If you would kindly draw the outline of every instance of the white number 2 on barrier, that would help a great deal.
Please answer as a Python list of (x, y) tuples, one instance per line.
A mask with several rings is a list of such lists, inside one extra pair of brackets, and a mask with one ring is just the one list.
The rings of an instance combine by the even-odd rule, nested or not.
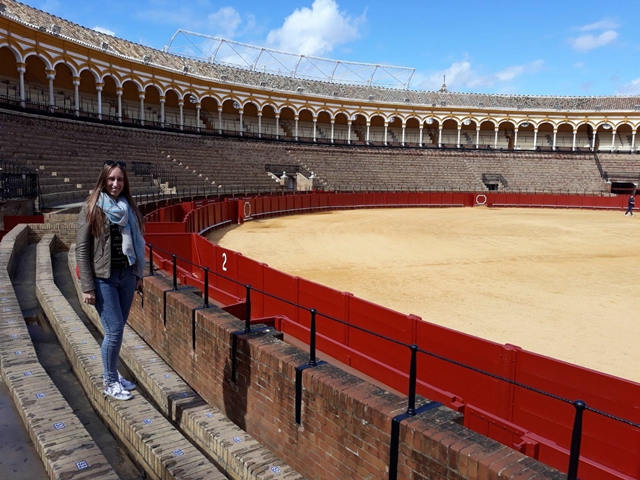
[(223, 259), (222, 270), (226, 272), (227, 270), (226, 266), (227, 258), (227, 254), (225, 253), (223, 253), (222, 256)]

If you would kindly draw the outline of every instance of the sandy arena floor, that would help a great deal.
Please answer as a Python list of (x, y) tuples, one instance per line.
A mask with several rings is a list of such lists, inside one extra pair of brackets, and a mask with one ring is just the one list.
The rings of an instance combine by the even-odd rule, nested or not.
[(448, 209), (388, 209), (340, 211), (251, 221), (240, 227), (214, 232), (208, 237), (214, 242), (278, 269), (344, 291), (403, 313), (413, 313), (429, 321), (497, 342), (517, 345), (525, 349), (640, 382), (640, 216), (626, 217), (620, 212), (536, 209), (452, 208)]

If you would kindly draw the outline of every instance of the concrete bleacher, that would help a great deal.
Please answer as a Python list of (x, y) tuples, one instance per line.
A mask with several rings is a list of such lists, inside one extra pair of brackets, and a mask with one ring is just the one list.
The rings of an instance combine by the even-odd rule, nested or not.
[(451, 160), (449, 151), (432, 151), (410, 150), (399, 151), (389, 148), (376, 148), (336, 146), (332, 147), (320, 146), (299, 146), (290, 150), (290, 157), (308, 170), (317, 173), (329, 187), (345, 189), (367, 187), (385, 190), (404, 189), (422, 189), (427, 190), (439, 188), (448, 189), (456, 188), (476, 190), (484, 188), (479, 177), (475, 179), (465, 165)]
[[(51, 478), (94, 478), (117, 479), (117, 475), (39, 361), (12, 285), (11, 277), (17, 265), (16, 260), (19, 254), (28, 244), (29, 229), (25, 224), (15, 228), (0, 241), (0, 292), (2, 296), (0, 315), (0, 368), (3, 379), (9, 388), (17, 409), (48, 473)], [(41, 272), (42, 277), (46, 276), (46, 272)]]
[(481, 180), (484, 173), (501, 173), (508, 181), (508, 185), (502, 188), (515, 191), (540, 191), (605, 193), (607, 189), (605, 181), (601, 178), (592, 154), (578, 154), (543, 152), (474, 151), (418, 149), (402, 150), (383, 148), (299, 146), (289, 152), (292, 159), (308, 170), (317, 173), (329, 188), (352, 189), (367, 187), (385, 190), (463, 190), (482, 191), (488, 189)]
[(593, 155), (588, 153), (582, 154), (542, 152), (475, 152), (463, 158), (467, 165), (477, 175), (484, 173), (500, 173), (508, 182), (506, 190), (520, 191), (572, 192), (599, 194), (608, 192), (606, 182), (601, 178)]
[[(486, 190), (481, 178), (484, 173), (502, 174), (508, 182), (508, 189), (524, 191), (574, 191), (594, 193), (606, 192), (606, 186), (600, 176), (592, 153), (507, 151), (507, 135), (501, 131), (498, 135), (498, 151), (494, 150), (495, 132), (480, 131), (480, 142), (491, 146), (489, 150), (474, 150), (473, 132), (461, 132), (460, 143), (471, 148), (456, 150), (457, 130), (443, 130), (443, 143), (448, 149), (418, 148), (402, 149), (267, 141), (209, 136), (90, 123), (73, 120), (42, 117), (0, 110), (0, 124), (11, 134), (0, 140), (0, 157), (39, 171), (45, 206), (55, 197), (84, 199), (94, 184), (104, 159), (117, 159), (128, 163), (143, 162), (157, 166), (168, 177), (154, 181), (149, 177), (130, 175), (134, 195), (159, 191), (158, 183), (170, 179), (177, 188), (244, 188), (253, 191), (274, 191), (274, 178), (265, 172), (265, 164), (295, 164), (315, 173), (317, 185), (327, 188), (346, 189), (369, 188), (387, 190)], [(537, 142), (551, 149), (553, 137), (539, 134)], [(373, 129), (376, 145), (382, 146), (383, 127)], [(387, 131), (391, 142), (401, 141), (401, 131)], [(439, 130), (426, 130), (423, 140), (427, 144)], [(528, 143), (529, 135), (520, 134), (517, 144)], [(347, 127), (335, 129), (344, 136)], [(563, 146), (570, 137), (562, 135)]]
[(265, 164), (283, 164), (282, 158), (287, 156), (284, 144), (270, 142), (244, 141), (235, 139), (219, 138), (194, 137), (179, 150), (167, 147), (173, 158), (184, 164), (194, 172), (206, 179), (207, 185), (213, 185), (227, 187), (248, 187), (256, 189), (263, 189), (267, 191), (273, 187), (273, 181), (265, 171)]
[(598, 158), (602, 167), (603, 171), (607, 173), (610, 177), (623, 178), (636, 181), (640, 180), (640, 154), (625, 154), (599, 153)]
[[(114, 141), (110, 143), (104, 141), (103, 127), (78, 122), (32, 116), (10, 112), (0, 111), (0, 123), (4, 132), (0, 139), (0, 158), (11, 161), (16, 164), (38, 171), (41, 191), (45, 205), (67, 202), (85, 198), (94, 186), (105, 159), (114, 159), (124, 161), (130, 164), (134, 161), (154, 156), (154, 152), (148, 148), (147, 144), (132, 132), (124, 136), (121, 142)], [(130, 183), (134, 194), (145, 194), (159, 191), (150, 178), (140, 177), (130, 174)], [(112, 133), (110, 135), (114, 140), (119, 138)]]
[[(161, 167), (166, 173), (168, 178), (177, 180), (171, 186), (181, 188), (220, 186), (263, 188), (272, 188), (272, 181), (264, 171), (265, 163), (281, 163), (277, 158), (263, 159), (249, 153), (249, 149), (223, 139), (214, 139), (197, 136), (87, 123), (78, 121), (35, 116), (5, 111), (0, 113), (0, 123), (7, 133), (0, 140), (0, 157), (38, 171), (45, 205), (55, 204), (56, 196), (65, 199), (59, 203), (85, 198), (93, 187), (105, 159), (114, 159), (126, 162), (130, 173), (134, 162), (146, 162)], [(149, 176), (137, 177), (129, 173), (133, 194), (158, 193), (159, 189)]]

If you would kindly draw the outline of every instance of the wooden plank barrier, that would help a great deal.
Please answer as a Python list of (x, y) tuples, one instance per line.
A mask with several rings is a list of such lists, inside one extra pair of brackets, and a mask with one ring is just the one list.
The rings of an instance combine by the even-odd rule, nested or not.
[[(279, 329), (303, 342), (309, 342), (310, 308), (318, 309), (317, 323), (318, 349), (399, 391), (407, 392), (409, 348), (380, 337), (388, 337), (407, 345), (415, 343), (422, 349), (474, 368), (470, 369), (421, 353), (418, 357), (418, 393), (465, 413), (465, 425), (559, 469), (566, 469), (575, 410), (571, 404), (484, 374), (481, 370), (569, 400), (581, 399), (592, 407), (640, 424), (640, 412), (633, 403), (640, 395), (640, 384), (614, 377), (532, 353), (510, 345), (500, 345), (426, 322), (415, 316), (401, 314), (344, 293), (281, 272), (195, 236), (193, 242), (172, 240), (169, 233), (160, 240), (155, 234), (147, 236), (167, 250), (175, 249), (178, 254), (229, 278), (224, 279), (211, 275), (209, 283), (211, 290), (225, 291), (232, 297), (245, 298), (243, 285), (252, 284), (252, 318), (279, 317)], [(608, 209), (624, 209), (627, 198), (492, 192), (435, 192), (359, 193), (322, 193), (302, 196), (290, 195), (246, 199), (252, 212), (263, 216), (299, 213), (316, 210), (402, 205), (444, 206), (537, 207)], [(637, 478), (640, 473), (640, 429), (588, 411), (585, 413), (580, 470), (583, 478)], [(225, 201), (201, 206), (213, 209), (216, 223), (234, 218), (238, 206)], [(200, 223), (185, 225), (192, 233), (212, 220), (210, 214), (201, 214)], [(326, 316), (337, 318), (348, 325), (329, 320)], [(174, 217), (180, 209), (168, 207)], [(372, 331), (380, 336), (364, 332), (357, 327)], [(190, 206), (182, 204), (182, 212)]]

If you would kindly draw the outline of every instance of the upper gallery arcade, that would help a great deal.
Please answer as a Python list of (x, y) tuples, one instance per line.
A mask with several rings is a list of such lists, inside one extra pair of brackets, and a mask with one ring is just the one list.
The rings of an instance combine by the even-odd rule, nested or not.
[(372, 143), (378, 145), (419, 146), (518, 150), (548, 149), (572, 151), (585, 150), (634, 152), (639, 149), (636, 138), (640, 124), (640, 97), (560, 97), (449, 93), (444, 85), (439, 92), (431, 92), (334, 83), (282, 76), (188, 59), (94, 31), (13, 1), (0, 0), (0, 101), (79, 116), (90, 116), (103, 120), (185, 130), (330, 143)]

